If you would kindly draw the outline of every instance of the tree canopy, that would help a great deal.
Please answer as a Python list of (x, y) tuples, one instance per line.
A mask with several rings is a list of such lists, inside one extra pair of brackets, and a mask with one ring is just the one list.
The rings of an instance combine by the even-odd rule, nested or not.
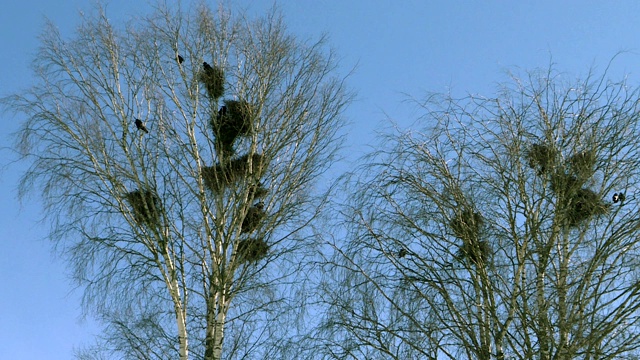
[(137, 18), (125, 26), (111, 22), (103, 8), (83, 17), (74, 35), (67, 39), (51, 24), (45, 28), (34, 64), (37, 81), (30, 89), (4, 99), (4, 104), (28, 117), (19, 133), (18, 148), (31, 165), (20, 184), (22, 193), (36, 189), (41, 195), (52, 226), (51, 237), (72, 268), (74, 278), (84, 290), (84, 306), (107, 326), (97, 345), (78, 354), (83, 358), (100, 358), (101, 354), (143, 359), (192, 358), (210, 359), (277, 356), (280, 337), (287, 333), (281, 323), (291, 323), (292, 311), (301, 306), (288, 294), (303, 289), (305, 260), (315, 252), (314, 222), (326, 202), (325, 192), (314, 184), (334, 160), (341, 141), (342, 113), (351, 98), (336, 70), (336, 58), (323, 39), (302, 42), (288, 32), (277, 10), (255, 19), (220, 8), (216, 13), (204, 4), (190, 9), (158, 4), (154, 13)]
[[(640, 90), (635, 86), (593, 74), (574, 82), (552, 68), (545, 71), (532, 71), (503, 84), (494, 96), (471, 95), (460, 99), (434, 93), (417, 105), (423, 114), (413, 128), (385, 134), (377, 150), (364, 159), (360, 168), (346, 177), (345, 191), (355, 195), (344, 205), (346, 244), (335, 243), (331, 283), (339, 284), (328, 295), (324, 326), (317, 331), (325, 340), (326, 358), (531, 359), (617, 359), (638, 356), (639, 325), (638, 260), (640, 254), (638, 206), (633, 198), (640, 180), (640, 158), (636, 144), (640, 141)], [(613, 203), (612, 194), (626, 194), (625, 201)]]

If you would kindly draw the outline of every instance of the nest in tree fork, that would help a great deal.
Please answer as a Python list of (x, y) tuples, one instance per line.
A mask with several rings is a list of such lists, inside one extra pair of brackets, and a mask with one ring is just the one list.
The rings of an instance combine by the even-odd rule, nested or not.
[(487, 242), (480, 240), (480, 234), (483, 223), (483, 219), (480, 213), (467, 209), (457, 214), (449, 224), (455, 236), (461, 239), (463, 243), (458, 252), (458, 258), (465, 258), (476, 264), (484, 263), (490, 252), (490, 248)]
[(248, 209), (247, 213), (241, 225), (241, 233), (249, 233), (255, 231), (259, 226), (262, 221), (265, 217), (266, 213), (264, 210), (264, 203), (259, 202)]
[(210, 190), (216, 192), (220, 192), (225, 188), (238, 181), (251, 175), (259, 178), (265, 167), (265, 161), (263, 155), (259, 154), (254, 154), (250, 156), (247, 154), (244, 156), (214, 165), (210, 167), (204, 167), (202, 171), (202, 176), (206, 187)]
[(260, 260), (266, 256), (269, 250), (269, 246), (265, 240), (261, 239), (245, 239), (247, 240), (242, 240), (238, 243), (238, 247), (237, 249), (240, 263), (249, 262), (256, 262)]
[(463, 240), (468, 241), (474, 240), (479, 238), (481, 228), (483, 224), (483, 220), (481, 214), (467, 209), (457, 214), (451, 221), (450, 226), (455, 236)]
[(572, 174), (581, 179), (589, 179), (594, 175), (596, 166), (597, 159), (595, 151), (585, 151), (574, 154), (569, 160), (570, 169)]
[(211, 98), (216, 99), (220, 98), (224, 93), (224, 71), (220, 67), (216, 66), (210, 66), (206, 61), (203, 65), (203, 69), (199, 75), (199, 79), (204, 85), (206, 89), (208, 94)]
[(140, 224), (144, 224), (153, 225), (159, 223), (161, 204), (160, 200), (155, 193), (149, 190), (136, 190), (126, 194), (126, 198), (130, 205), (131, 206), (135, 221)]
[(537, 144), (533, 144), (527, 153), (527, 156), (529, 167), (533, 169), (538, 169), (538, 174), (540, 175), (545, 173), (554, 166), (556, 159), (557, 154), (555, 149), (550, 145)]
[(585, 221), (595, 216), (606, 214), (610, 211), (610, 205), (606, 203), (593, 191), (589, 189), (582, 188), (570, 195), (567, 200), (565, 212), (567, 221), (569, 226), (576, 226)]
[(247, 101), (241, 100), (225, 100), (225, 105), (219, 110), (217, 114), (212, 114), (210, 124), (216, 138), (217, 152), (223, 151), (228, 154), (233, 153), (233, 144), (238, 137), (250, 135), (253, 129), (253, 123), (254, 107), (250, 105)]

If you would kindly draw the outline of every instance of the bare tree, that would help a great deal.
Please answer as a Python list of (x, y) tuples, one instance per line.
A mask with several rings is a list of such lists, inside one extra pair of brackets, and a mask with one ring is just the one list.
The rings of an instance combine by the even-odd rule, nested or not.
[(570, 82), (553, 69), (525, 74), (500, 88), (496, 97), (469, 96), (459, 99), (434, 94), (419, 104), (425, 115), (419, 121), (424, 131), (399, 131), (386, 136), (379, 150), (367, 157), (361, 169), (350, 176), (346, 191), (355, 194), (345, 207), (347, 243), (335, 242), (336, 257), (331, 261), (334, 285), (327, 279), (329, 308), (318, 337), (324, 337), (325, 358), (348, 359), (408, 359), (630, 359), (639, 356), (640, 294), (639, 290), (640, 220), (635, 196), (640, 182), (640, 154), (636, 145), (640, 140), (640, 90), (624, 82), (608, 82), (605, 76), (590, 75), (583, 81)]
[(44, 30), (34, 67), (38, 82), (26, 92), (3, 99), (5, 106), (28, 117), (19, 134), (19, 150), (31, 164), (21, 183), (21, 194), (39, 190), (52, 225), (51, 238), (70, 264), (76, 281), (84, 290), (84, 305), (107, 326), (96, 347), (78, 353), (79, 358), (202, 359), (266, 357), (279, 352), (277, 339), (285, 335), (301, 303), (293, 295), (304, 290), (305, 267), (317, 244), (313, 224), (326, 201), (326, 195), (313, 184), (333, 162), (340, 143), (341, 114), (351, 97), (336, 74), (335, 58), (323, 41), (302, 42), (288, 33), (276, 9), (256, 21), (221, 9), (215, 13), (203, 5), (188, 10), (158, 5), (152, 15), (132, 20), (125, 28), (112, 25), (103, 9), (84, 17), (73, 38), (66, 40), (52, 24)]

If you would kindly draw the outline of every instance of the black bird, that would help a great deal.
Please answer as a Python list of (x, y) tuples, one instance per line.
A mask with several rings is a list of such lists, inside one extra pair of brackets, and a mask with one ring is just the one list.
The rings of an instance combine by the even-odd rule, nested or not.
[(621, 202), (621, 203), (625, 201), (625, 197), (624, 193), (614, 193), (613, 198), (612, 196), (613, 203), (616, 203)]
[(613, 200), (613, 203), (624, 202), (625, 198), (625, 197), (624, 193), (614, 193), (612, 200)]
[(184, 60), (184, 58), (180, 55), (178, 53), (177, 57), (177, 61), (178, 59), (179, 64), (182, 64)]
[(408, 255), (408, 252), (403, 248), (404, 249), (400, 249), (398, 253), (398, 258), (402, 258), (407, 255)]
[(138, 130), (141, 130), (147, 133), (149, 132), (146, 127), (140, 119), (135, 119), (135, 125)]
[(227, 111), (227, 107), (223, 105), (219, 110), (218, 113), (218, 118), (221, 118), (226, 115)]
[(205, 73), (209, 74), (210, 73), (214, 71), (214, 70), (206, 61), (204, 62), (203, 63), (203, 67), (205, 71)]

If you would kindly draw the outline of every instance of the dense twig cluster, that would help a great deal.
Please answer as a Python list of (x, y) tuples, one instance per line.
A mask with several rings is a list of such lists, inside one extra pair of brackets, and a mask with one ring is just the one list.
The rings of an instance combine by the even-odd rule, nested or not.
[(135, 221), (139, 224), (155, 225), (159, 222), (161, 205), (160, 199), (158, 197), (155, 193), (149, 190), (136, 190), (131, 192), (127, 193), (125, 197), (131, 206)]
[(540, 144), (533, 144), (527, 153), (528, 162), (529, 166), (533, 169), (537, 169), (538, 175), (544, 174), (553, 167), (557, 153), (554, 147), (548, 145)]
[(470, 209), (466, 209), (457, 213), (450, 223), (450, 227), (456, 237), (462, 240), (463, 244), (459, 249), (457, 256), (458, 259), (467, 259), (476, 265), (481, 265), (485, 263), (491, 251), (489, 244), (485, 241), (481, 239), (481, 232), (484, 221), (480, 213)]
[(203, 62), (203, 70), (200, 74), (200, 81), (204, 84), (208, 94), (212, 99), (217, 99), (221, 97), (224, 93), (224, 73), (222, 69), (217, 66), (210, 66), (207, 62)]
[(230, 185), (251, 175), (258, 179), (266, 166), (264, 158), (261, 154), (254, 154), (251, 156), (247, 155), (224, 162), (208, 167), (203, 167), (203, 178), (205, 186), (210, 190), (217, 193), (220, 192)]
[(586, 187), (586, 183), (594, 176), (596, 170), (597, 158), (595, 151), (589, 150), (578, 152), (570, 156), (566, 163), (560, 159), (558, 151), (551, 145), (533, 144), (527, 154), (529, 166), (534, 169), (538, 169), (538, 175), (548, 175), (549, 182), (551, 191), (558, 197), (558, 203), (561, 208), (564, 219), (569, 227), (574, 227), (595, 216), (606, 214), (611, 207), (604, 202), (598, 194)]
[(238, 254), (240, 263), (249, 262), (256, 262), (260, 260), (266, 256), (269, 250), (269, 246), (267, 242), (262, 239), (247, 239), (239, 241), (237, 249)]
[(247, 214), (246, 214), (241, 226), (241, 233), (249, 233), (255, 231), (259, 226), (262, 221), (266, 215), (264, 208), (264, 202), (258, 202), (248, 209)]
[(246, 136), (252, 134), (253, 124), (253, 110), (251, 105), (247, 102), (243, 100), (224, 100), (225, 105), (221, 107), (217, 114), (212, 113), (210, 123), (216, 139), (216, 148), (220, 157), (223, 153), (226, 156), (234, 153), (233, 145), (237, 138), (241, 136)]

